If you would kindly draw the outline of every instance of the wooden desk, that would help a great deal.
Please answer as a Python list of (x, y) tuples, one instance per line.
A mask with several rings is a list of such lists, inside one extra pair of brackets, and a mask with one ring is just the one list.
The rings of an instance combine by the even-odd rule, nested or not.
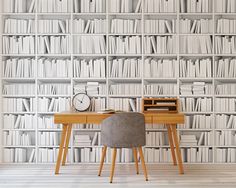
[[(68, 153), (68, 147), (70, 139), (72, 127), (72, 124), (79, 123), (84, 124), (88, 123), (93, 124), (100, 124), (103, 120), (112, 115), (113, 114), (101, 114), (94, 112), (66, 112), (62, 113), (58, 113), (54, 115), (54, 124), (63, 124), (63, 128), (61, 136), (61, 140), (58, 157), (56, 163), (55, 174), (59, 174), (60, 164), (65, 165), (67, 153)], [(161, 124), (165, 124), (167, 128), (168, 134), (169, 143), (170, 145), (173, 162), (174, 165), (177, 165), (176, 158), (177, 156), (178, 165), (180, 174), (184, 173), (181, 154), (179, 146), (179, 142), (176, 129), (176, 124), (184, 124), (184, 114), (180, 113), (145, 113), (145, 122), (148, 123)], [(176, 156), (175, 154), (176, 151)]]

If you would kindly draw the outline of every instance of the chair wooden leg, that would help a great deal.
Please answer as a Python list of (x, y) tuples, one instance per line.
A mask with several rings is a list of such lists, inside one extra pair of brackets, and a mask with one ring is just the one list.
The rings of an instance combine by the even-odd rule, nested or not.
[(179, 143), (177, 135), (176, 126), (172, 126), (173, 136), (176, 148), (176, 153), (178, 162), (179, 172), (180, 174), (184, 174), (183, 166), (182, 162), (181, 151), (180, 153)]
[(148, 180), (148, 179), (146, 167), (144, 158), (142, 148), (140, 147), (138, 147), (139, 152), (142, 165), (142, 166), (144, 173), (144, 175), (147, 182)]
[(112, 161), (111, 171), (110, 178), (110, 183), (112, 183), (114, 174), (115, 165), (116, 157), (117, 149), (115, 148), (113, 148)]
[(172, 133), (170, 125), (167, 125), (168, 134), (168, 138), (171, 150), (172, 158), (174, 166), (175, 165), (177, 165), (176, 160), (175, 152), (174, 147)]
[(65, 146), (64, 153), (62, 162), (62, 166), (66, 165), (65, 164), (68, 151), (68, 147), (70, 139), (72, 129), (72, 125), (68, 125), (67, 128), (66, 140), (65, 143), (66, 141)]
[(102, 151), (102, 155), (100, 163), (99, 171), (98, 176), (100, 176), (102, 171), (103, 166), (105, 157), (106, 155), (107, 146), (104, 146)]
[(133, 152), (135, 165), (136, 169), (136, 173), (139, 174), (138, 162), (137, 153), (137, 149), (135, 148), (133, 148)]
[(61, 163), (61, 161), (63, 153), (64, 146), (65, 142), (65, 138), (67, 130), (67, 126), (69, 125), (63, 124), (63, 128), (61, 136), (61, 139), (59, 151), (56, 164), (55, 173), (56, 174), (60, 173), (59, 172), (60, 167)]

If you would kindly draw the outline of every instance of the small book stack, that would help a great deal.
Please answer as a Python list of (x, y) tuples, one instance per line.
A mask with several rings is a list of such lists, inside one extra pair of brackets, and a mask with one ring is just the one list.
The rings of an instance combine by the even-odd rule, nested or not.
[(74, 145), (77, 146), (91, 146), (91, 140), (89, 136), (90, 135), (74, 135)]
[(192, 95), (192, 85), (190, 84), (191, 85), (188, 84), (184, 84), (186, 85), (181, 85), (180, 87), (180, 91), (181, 95)]
[(196, 95), (204, 95), (205, 93), (205, 82), (193, 82), (193, 87), (192, 91), (193, 89), (193, 94)]
[(98, 90), (99, 92), (99, 83), (97, 82), (87, 82), (87, 86), (86, 90), (88, 95), (91, 96), (98, 95), (99, 94)]
[(197, 140), (196, 135), (181, 135), (180, 144), (182, 146), (197, 146)]

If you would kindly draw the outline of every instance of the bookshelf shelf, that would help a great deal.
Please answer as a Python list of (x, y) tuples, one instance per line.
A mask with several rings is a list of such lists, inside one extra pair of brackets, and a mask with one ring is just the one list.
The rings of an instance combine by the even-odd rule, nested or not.
[[(0, 32), (1, 42), (3, 37), (9, 38), (12, 37), (33, 37), (35, 44), (35, 53), (29, 54), (19, 54), (10, 52), (6, 53), (3, 52), (3, 41), (0, 47), (0, 58), (3, 63), (2, 70), (6, 71), (6, 61), (10, 61), (10, 65), (15, 60), (35, 60), (35, 62), (31, 61), (27, 65), (25, 69), (32, 64), (33, 66), (34, 74), (17, 76), (9, 75), (1, 73), (1, 85), (33, 84), (35, 87), (33, 95), (5, 94), (2, 93), (1, 100), (6, 99), (19, 99), (23, 98), (29, 100), (32, 98), (36, 99), (36, 109), (31, 112), (18, 111), (1, 112), (2, 116), (2, 132), (8, 132), (13, 131), (33, 134), (32, 140), (35, 142), (35, 146), (3, 146), (3, 149), (19, 149), (23, 148), (27, 153), (34, 150), (35, 154), (33, 161), (29, 163), (20, 162), (26, 164), (36, 163), (51, 164), (45, 161), (43, 163), (40, 159), (40, 153), (42, 149), (50, 153), (52, 149), (57, 150), (59, 146), (47, 146), (39, 144), (38, 135), (44, 132), (61, 133), (60, 127), (53, 125), (53, 114), (59, 112), (59, 109), (48, 110), (39, 110), (40, 100), (46, 98), (50, 102), (54, 99), (60, 99), (68, 105), (75, 92), (75, 86), (89, 82), (98, 82), (100, 86), (104, 85), (104, 92), (92, 96), (96, 104), (100, 107), (91, 110), (99, 111), (99, 108), (110, 108), (116, 104), (121, 106), (123, 110), (131, 111), (130, 100), (133, 100), (137, 111), (141, 111), (141, 98), (146, 97), (150, 97), (171, 98), (176, 97), (182, 99), (192, 98), (196, 101), (199, 98), (211, 98), (212, 111), (184, 111), (188, 120), (186, 123), (192, 126), (180, 125), (178, 130), (181, 135), (190, 134), (199, 135), (205, 132), (212, 132), (212, 144), (208, 146), (181, 146), (187, 157), (187, 152), (194, 148), (198, 151), (205, 148), (210, 148), (207, 153), (212, 155), (207, 163), (220, 163), (217, 158), (218, 149), (225, 149), (236, 148), (230, 145), (224, 146), (219, 146), (214, 143), (215, 135), (217, 131), (236, 131), (236, 129), (223, 129), (214, 128), (219, 116), (236, 117), (236, 111), (221, 111), (215, 110), (216, 100), (220, 98), (232, 99), (236, 99), (236, 95), (225, 94), (221, 95), (216, 94), (215, 89), (218, 84), (236, 84), (235, 77), (224, 76), (224, 72), (219, 78), (217, 74), (218, 61), (222, 59), (236, 59), (236, 53), (217, 53), (215, 47), (216, 37), (230, 37), (236, 36), (235, 32), (229, 32), (225, 31), (221, 33), (217, 32), (217, 23), (219, 19), (235, 19), (236, 13), (221, 13), (216, 11), (216, 1), (212, 0), (211, 9), (213, 9), (203, 13), (197, 12), (192, 13), (185, 11), (185, 13), (181, 11), (180, 0), (174, 0), (176, 9), (168, 10), (165, 12), (155, 12), (151, 6), (149, 13), (145, 6), (146, 0), (141, 0), (141, 7), (135, 12), (136, 0), (132, 8), (132, 12), (125, 13), (117, 12), (111, 12), (110, 8), (110, 0), (102, 0), (106, 3), (106, 7), (103, 11), (97, 12), (81, 12), (75, 9), (74, 3), (71, 4), (68, 10), (60, 12), (42, 12), (39, 7), (39, 0), (34, 0), (37, 4), (32, 12), (28, 13), (24, 13), (4, 12), (0, 13), (0, 24), (3, 26)], [(105, 63), (105, 76), (100, 76), (80, 77), (75, 74), (75, 60), (85, 60), (88, 64), (90, 59), (97, 60), (104, 59)], [(115, 53), (115, 50), (110, 53), (111, 44), (108, 39), (114, 37), (125, 39), (125, 35), (131, 38), (136, 36), (140, 38), (141, 49), (136, 53)], [(198, 53), (182, 53), (182, 37), (209, 37), (211, 41), (211, 52), (207, 53), (202, 52)], [(39, 53), (39, 38), (48, 36), (48, 40), (52, 37), (68, 37), (68, 46), (69, 50), (62, 53)], [(76, 125), (71, 140), (69, 161), (72, 163), (78, 163), (74, 161), (75, 149), (90, 148), (91, 150), (96, 149), (101, 149), (101, 146), (74, 146), (74, 136), (80, 133), (88, 134), (92, 140), (95, 134), (100, 132), (99, 125)], [(138, 60), (135, 62), (139, 65), (140, 73), (131, 76), (110, 77), (112, 68), (111, 64), (116, 60), (122, 60)], [(96, 37), (104, 38), (105, 44), (103, 53), (82, 53), (82, 51), (77, 50), (79, 41), (77, 37), (85, 37), (91, 38)], [(54, 60), (68, 60), (63, 67), (58, 68), (56, 72), (67, 69), (68, 74), (64, 75), (59, 74), (55, 76), (39, 76), (40, 68), (38, 61), (42, 59), (52, 62)], [(166, 49), (161, 53), (154, 50), (152, 44), (150, 44), (151, 51), (146, 51), (146, 38), (153, 38), (151, 37), (172, 38), (176, 37), (176, 51), (171, 51)], [(191, 84), (194, 82), (204, 82), (212, 85), (212, 94), (196, 95), (180, 95), (179, 88), (184, 84)], [(194, 20), (207, 19), (212, 20), (213, 24), (212, 26), (213, 30), (188, 32), (184, 33), (181, 31), (180, 22), (184, 19), (190, 19), (192, 25)], [(7, 18), (21, 20), (33, 20), (35, 28), (29, 32), (26, 30), (19, 32), (4, 32), (5, 21)], [(141, 88), (137, 95), (126, 94), (114, 95), (110, 94), (110, 86), (113, 84), (139, 84)], [(51, 32), (43, 31), (39, 31), (39, 20), (60, 20), (64, 22), (68, 21), (68, 28), (63, 33), (61, 29)], [(140, 27), (136, 32), (123, 29), (112, 32), (111, 23), (113, 19), (132, 20), (140, 20)], [(29, 123), (34, 125), (28, 129), (9, 129), (5, 127), (5, 122), (7, 118), (12, 118), (13, 128), (16, 120), (20, 115), (22, 119), (28, 117), (35, 118)], [(68, 92), (62, 92), (65, 94), (43, 94), (38, 92), (38, 87), (43, 85), (68, 85)], [(84, 20), (84, 29), (88, 23), (88, 20), (100, 19), (105, 20), (105, 26), (97, 25), (89, 26), (87, 32), (77, 32), (74, 25), (74, 21), (79, 19)], [(165, 20), (170, 21), (171, 25), (164, 27), (164, 31), (156, 31), (156, 27), (153, 31), (146, 30), (147, 25), (145, 25), (147, 20)], [(181, 68), (180, 63), (182, 59), (191, 60), (195, 71), (192, 76), (188, 74), (181, 76)], [(146, 64), (145, 59), (153, 60), (151, 69), (155, 73), (149, 77), (145, 72)], [(211, 117), (211, 128), (202, 126), (193, 127), (193, 124), (197, 122), (201, 124), (207, 121), (207, 117)], [(166, 129), (156, 128), (153, 124), (153, 128), (147, 128), (146, 132), (161, 133), (166, 133)], [(169, 146), (163, 146), (151, 145), (144, 148), (151, 149), (161, 148), (168, 151)], [(199, 61), (199, 70), (197, 60), (207, 60), (211, 61), (211, 67), (205, 67), (204, 62)], [(166, 70), (176, 71), (170, 75), (161, 74), (166, 72)], [(95, 32), (95, 27), (105, 28), (104, 30)], [(151, 92), (144, 91), (146, 87), (152, 88)], [(188, 61), (186, 67), (186, 72), (190, 69)], [(130, 71), (136, 69), (137, 65), (135, 67), (129, 67)], [(129, 108), (126, 108), (120, 104), (128, 104)], [(0, 2), (1, 8), (3, 3), (8, 1), (4, 0)], [(14, 72), (17, 66), (9, 69)], [(155, 40), (156, 47), (161, 48)], [(175, 26), (172, 25), (172, 20), (175, 20)], [(205, 74), (211, 68), (209, 75)], [(170, 92), (170, 88), (175, 88), (175, 90)], [(197, 76), (199, 71), (204, 73)], [(195, 162), (188, 161), (187, 163), (193, 164)], [(164, 7), (158, 10), (164, 11)], [(44, 67), (44, 73), (48, 69)], [(97, 48), (102, 46), (98, 43)], [(63, 106), (61, 111), (65, 111)], [(48, 71), (53, 72), (52, 68)], [(200, 163), (206, 163), (205, 160)], [(202, 27), (201, 23), (198, 27)], [(171, 32), (167, 30), (171, 28)], [(171, 42), (167, 40), (166, 43)]]

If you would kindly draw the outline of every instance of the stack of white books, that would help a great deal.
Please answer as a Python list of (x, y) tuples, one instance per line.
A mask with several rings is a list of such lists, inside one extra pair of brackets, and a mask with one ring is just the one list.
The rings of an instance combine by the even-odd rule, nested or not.
[(161, 33), (176, 33), (176, 28), (177, 26), (176, 19), (168, 20), (162, 20), (152, 19), (148, 19), (144, 21), (144, 32), (148, 34), (154, 33), (152, 34)]
[(175, 0), (144, 0), (144, 12), (147, 13), (173, 13), (177, 11), (177, 1)]
[(216, 60), (216, 77), (235, 78), (236, 76), (236, 60), (235, 58), (229, 59), (230, 58), (226, 58), (222, 59)]
[(91, 140), (89, 135), (74, 135), (74, 146), (86, 146), (84, 147), (88, 146), (91, 146)]
[(140, 33), (141, 31), (141, 20), (137, 19), (133, 20), (129, 19), (112, 19), (111, 21), (110, 32), (113, 33), (119, 33), (123, 34), (124, 32), (125, 34)]
[(99, 93), (99, 83), (97, 82), (87, 82), (87, 85), (86, 90), (88, 95), (91, 96), (98, 95)]
[(106, 33), (107, 27), (107, 23), (105, 19), (91, 19), (87, 20), (83, 19), (74, 19), (73, 22), (73, 32), (76, 33)]
[(106, 85), (101, 83), (95, 82), (88, 82), (85, 84), (86, 83), (82, 84), (78, 84), (74, 85), (74, 91), (75, 95), (77, 93), (86, 93), (90, 96), (105, 95), (106, 93)]
[[(38, 7), (38, 12), (43, 13), (63, 13), (70, 12), (71, 6), (71, 2), (73, 1), (69, 0), (38, 0), (38, 4), (37, 9)], [(35, 1), (37, 0), (33, 0), (31, 1)]]
[(197, 139), (196, 135), (181, 135), (180, 138), (181, 138), (180, 141), (180, 145), (183, 146), (197, 146)]
[(180, 19), (180, 23), (179, 29), (180, 27), (180, 33), (199, 33), (203, 34), (212, 33), (213, 31), (213, 20), (211, 19), (197, 19), (193, 20), (189, 19), (185, 18), (187, 19)]
[(31, 19), (18, 19), (9, 18), (5, 19), (4, 30), (4, 32), (5, 34), (16, 33), (14, 34), (19, 33), (19, 34), (34, 33), (35, 31), (35, 21)]
[(70, 29), (71, 25), (70, 27), (70, 21), (69, 19), (63, 20), (55, 19), (51, 20), (53, 19), (48, 20), (50, 19), (41, 19), (39, 20), (38, 21), (38, 33), (44, 33), (42, 34), (49, 33), (56, 33), (54, 34), (63, 33), (69, 33)]
[(185, 85), (181, 85), (180, 88), (180, 94), (183, 95), (192, 95), (192, 85), (190, 84), (183, 84)]
[(205, 83), (206, 82), (193, 82), (193, 88), (192, 88), (194, 96), (195, 95), (202, 95), (207, 94), (205, 90), (205, 86), (206, 88)]

